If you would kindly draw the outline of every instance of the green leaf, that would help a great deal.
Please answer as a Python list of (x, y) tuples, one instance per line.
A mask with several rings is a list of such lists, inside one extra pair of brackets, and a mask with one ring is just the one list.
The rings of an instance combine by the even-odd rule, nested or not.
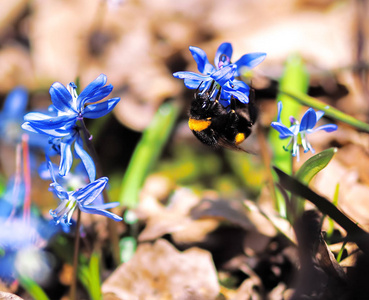
[(34, 281), (30, 278), (25, 276), (19, 276), (19, 281), (21, 286), (30, 294), (33, 299), (44, 300), (49, 300), (48, 296), (46, 294), (40, 286)]
[[(302, 58), (297, 54), (293, 54), (288, 57), (284, 71), (284, 72), (279, 82), (279, 90), (289, 90), (304, 94), (307, 92), (309, 84), (309, 76)], [(278, 131), (270, 129), (269, 140), (273, 152), (272, 163), (279, 168), (288, 174), (292, 174), (292, 157), (290, 152), (284, 150), (284, 146), (286, 146), (286, 140), (280, 140)], [(283, 105), (283, 111), (281, 117), (282, 124), (290, 124), (289, 118), (290, 116), (299, 117), (301, 110), (301, 105), (283, 93), (279, 92), (277, 96), (277, 102), (281, 101)], [(280, 193), (279, 190), (276, 190), (276, 206), (280, 215), (285, 218), (287, 217), (287, 205), (284, 198)]]
[(326, 167), (333, 157), (336, 152), (337, 152), (337, 148), (329, 148), (315, 155), (307, 160), (300, 168), (297, 172), (296, 174), (296, 178), (301, 182), (308, 185), (314, 176), (319, 172)]
[(139, 192), (146, 177), (158, 160), (163, 148), (166, 143), (175, 124), (175, 122), (180, 111), (180, 106), (174, 102), (166, 102), (158, 110), (149, 126), (144, 132), (133, 154), (128, 167), (122, 181), (121, 189), (120, 202), (123, 205), (129, 208), (135, 208), (138, 203)]
[(319, 195), (313, 191), (308, 187), (296, 179), (285, 173), (281, 170), (275, 167), (274, 169), (279, 177), (280, 183), (283, 188), (300, 197), (308, 200), (314, 204), (322, 213), (327, 215), (343, 228), (347, 231), (347, 240), (355, 242), (362, 251), (367, 255), (369, 255), (369, 233), (365, 231), (361, 228), (353, 221), (342, 212), (332, 203), (327, 199)]
[(100, 259), (98, 253), (95, 252), (91, 254), (89, 265), (86, 264), (87, 257), (80, 256), (80, 265), (78, 269), (78, 277), (80, 281), (90, 296), (90, 299), (97, 300), (101, 299), (101, 293), (100, 270)]
[[(279, 90), (286, 90), (293, 91), (300, 94), (304, 94), (307, 92), (309, 84), (309, 77), (302, 59), (299, 55), (295, 54), (288, 57), (283, 74), (279, 82)], [(286, 146), (286, 140), (280, 140), (278, 131), (272, 129), (269, 136), (270, 143), (273, 149), (273, 164), (277, 166), (285, 172), (291, 175), (292, 169), (292, 164), (291, 153), (284, 150), (283, 146)], [(300, 104), (283, 93), (279, 92), (277, 95), (277, 102), (281, 101), (283, 105), (283, 110), (281, 116), (282, 123), (287, 125), (290, 123), (289, 116), (299, 117), (301, 110), (301, 106)]]
[[(337, 152), (337, 148), (329, 148), (315, 155), (307, 160), (299, 169), (296, 174), (296, 179), (305, 184), (308, 185), (314, 176), (319, 172), (326, 167), (333, 157), (336, 152)], [(296, 199), (292, 198), (293, 203), (292, 204), (295, 210), (294, 212), (295, 216), (299, 216), (303, 213), (304, 209), (304, 203), (303, 199)]]
[[(334, 221), (330, 218), (328, 216), (328, 220), (327, 237), (328, 239), (332, 237), (334, 230)], [(332, 202), (336, 207), (338, 203), (339, 189), (339, 183), (337, 183), (336, 186), (334, 196)]]

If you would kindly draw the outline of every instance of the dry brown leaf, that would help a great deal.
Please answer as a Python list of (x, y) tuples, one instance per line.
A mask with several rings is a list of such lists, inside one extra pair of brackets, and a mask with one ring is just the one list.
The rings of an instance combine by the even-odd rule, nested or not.
[(326, 168), (317, 174), (314, 183), (315, 188), (319, 194), (323, 195), (329, 199), (332, 199), (337, 182), (340, 183), (338, 203), (338, 207), (346, 214), (361, 225), (365, 226), (369, 224), (369, 203), (367, 200), (367, 196), (369, 193), (369, 186), (359, 182), (359, 175), (358, 168), (354, 167), (350, 168), (346, 167), (335, 158), (333, 158)]
[(339, 282), (339, 281), (346, 282), (347, 280), (346, 274), (340, 265), (336, 260), (333, 254), (324, 240), (320, 240), (316, 256), (317, 260), (318, 261), (321, 268), (332, 278), (333, 278)]
[(344, 259), (339, 263), (340, 266), (344, 268), (355, 267), (357, 263), (357, 261), (361, 253), (357, 252), (350, 255)]
[[(351, 242), (347, 242), (345, 245), (345, 250), (346, 250), (348, 255), (350, 255), (354, 253), (359, 251), (359, 249), (357, 245), (355, 243)], [(329, 245), (329, 249), (334, 253), (337, 253), (337, 255), (342, 248), (344, 242), (342, 242), (338, 243)]]
[(14, 44), (15, 45), (4, 46), (0, 51), (0, 92), (6, 93), (13, 88), (18, 85), (22, 85), (32, 89), (35, 88), (35, 80), (32, 67), (32, 63), (28, 52), (22, 46)]
[(254, 275), (244, 281), (238, 289), (236, 294), (234, 298), (232, 298), (232, 300), (253, 299), (257, 300), (259, 299), (263, 299), (259, 291), (258, 291), (261, 287), (261, 282), (260, 278), (255, 275)]
[(3, 292), (0, 291), (0, 300), (22, 300), (24, 299), (14, 294)]
[(120, 266), (102, 285), (103, 299), (111, 299), (112, 293), (118, 299), (130, 300), (141, 299), (200, 299), (208, 300), (215, 299), (219, 293), (219, 287), (216, 272), (209, 252), (196, 248), (189, 249), (181, 253), (177, 250), (168, 242), (161, 239), (152, 244), (141, 244), (130, 261)]
[(212, 200), (208, 199), (204, 199), (197, 206), (192, 209), (191, 214), (194, 219), (217, 218), (221, 220), (225, 220), (233, 224), (237, 225), (246, 230), (253, 230), (256, 228), (247, 217), (247, 211), (241, 202), (219, 199)]
[(0, 16), (0, 32), (2, 32), (13, 20), (19, 16), (26, 7), (27, 3), (27, 0), (15, 0), (13, 1), (2, 1), (1, 5)]
[(255, 225), (259, 232), (267, 236), (272, 237), (274, 232), (278, 231), (285, 235), (289, 240), (296, 244), (296, 238), (291, 225), (287, 220), (280, 217), (276, 212), (272, 210), (268, 207), (260, 207), (252, 201), (246, 200), (245, 199), (244, 204), (249, 211), (248, 215), (253, 223)]
[(152, 186), (149, 182), (144, 188), (141, 194), (141, 200), (136, 212), (139, 218), (146, 220), (146, 226), (139, 236), (139, 241), (145, 241), (154, 240), (168, 233), (172, 234), (178, 243), (189, 243), (202, 241), (208, 232), (213, 231), (218, 225), (218, 221), (212, 220), (193, 220), (190, 214), (191, 209), (199, 203), (199, 197), (187, 189), (177, 189), (165, 207), (155, 196), (161, 198), (162, 194), (159, 195), (156, 190), (153, 190)]

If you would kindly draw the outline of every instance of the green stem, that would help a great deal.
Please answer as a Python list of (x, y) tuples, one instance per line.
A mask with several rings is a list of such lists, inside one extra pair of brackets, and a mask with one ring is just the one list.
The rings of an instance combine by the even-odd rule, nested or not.
[(309, 107), (319, 110), (324, 111), (325, 115), (333, 118), (337, 120), (341, 121), (366, 132), (369, 132), (369, 124), (363, 122), (332, 107), (323, 102), (322, 102), (299, 91), (287, 89), (285, 88), (278, 91), (281, 93), (290, 98), (295, 100), (300, 103)]
[(74, 248), (73, 263), (73, 275), (71, 284), (70, 295), (71, 300), (76, 300), (77, 283), (78, 265), (79, 250), (80, 238), (80, 232), (81, 216), (81, 212), (79, 208), (78, 210), (77, 223), (76, 227), (75, 240)]

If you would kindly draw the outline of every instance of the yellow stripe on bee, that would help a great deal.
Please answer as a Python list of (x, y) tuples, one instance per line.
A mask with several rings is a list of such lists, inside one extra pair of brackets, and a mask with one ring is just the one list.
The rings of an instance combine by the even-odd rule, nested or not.
[(238, 133), (235, 137), (235, 144), (237, 145), (243, 142), (245, 139), (246, 138), (244, 133)]
[(198, 120), (190, 118), (189, 119), (188, 124), (190, 129), (197, 132), (202, 131), (209, 127), (211, 123), (211, 118), (209, 118), (206, 120)]

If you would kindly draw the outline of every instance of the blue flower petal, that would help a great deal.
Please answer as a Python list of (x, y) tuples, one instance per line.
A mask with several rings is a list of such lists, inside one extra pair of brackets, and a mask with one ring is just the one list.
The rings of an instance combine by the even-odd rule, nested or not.
[(232, 64), (233, 65), (229, 65), (217, 71), (210, 75), (210, 77), (214, 79), (218, 84), (222, 86), (226, 84), (228, 81), (233, 79), (234, 78), (234, 74), (236, 70), (236, 65)]
[(26, 89), (20, 86), (15, 88), (7, 95), (7, 96), (4, 103), (3, 109), (1, 113), (2, 114), (2, 118), (5, 116), (10, 119), (18, 119), (19, 117), (23, 117), (28, 101), (28, 94)]
[(73, 162), (73, 157), (71, 147), (71, 145), (74, 140), (74, 138), (70, 138), (60, 144), (61, 149), (61, 155), (59, 167), (59, 174), (60, 176), (64, 176), (69, 173), (70, 170)]
[(211, 77), (210, 76), (202, 75), (192, 72), (184, 71), (180, 71), (182, 72), (177, 72), (173, 73), (173, 76), (180, 79), (186, 79), (202, 81), (210, 81), (211, 79)]
[(244, 55), (237, 61), (235, 63), (237, 66), (237, 75), (234, 76), (240, 75), (240, 69), (245, 68), (251, 69), (260, 64), (265, 59), (266, 55), (266, 53), (256, 52), (254, 53), (249, 53)]
[(230, 93), (232, 95), (242, 103), (246, 103), (245, 104), (249, 103), (249, 99), (247, 95), (239, 91), (238, 91), (231, 90), (227, 92)]
[(282, 102), (280, 100), (277, 105), (278, 109), (277, 118), (277, 122), (281, 123), (281, 114), (283, 106)]
[(288, 128), (284, 125), (279, 122), (273, 122), (272, 121), (271, 126), (280, 133), (280, 138), (283, 139), (294, 135), (294, 133)]
[(76, 137), (75, 148), (76, 153), (81, 160), (87, 172), (90, 182), (94, 181), (96, 177), (96, 170), (94, 162), (87, 152), (83, 149), (83, 142), (80, 136)]
[(55, 129), (65, 127), (65, 128), (72, 127), (72, 126), (76, 121), (76, 116), (73, 112), (73, 115), (63, 115), (55, 117), (40, 113), (28, 113), (28, 114), (24, 116), (24, 120), (30, 122), (32, 127), (39, 129)]
[(317, 111), (316, 114), (317, 121), (321, 119), (322, 115), (323, 116), (325, 112), (323, 111)]
[[(218, 67), (219, 69), (220, 57), (221, 55), (225, 55), (227, 57), (228, 63), (229, 64), (233, 53), (233, 49), (231, 44), (229, 43), (222, 43), (218, 48), (214, 59), (214, 63), (217, 69)], [(225, 65), (227, 65), (226, 63)]]
[(66, 87), (59, 82), (54, 82), (51, 86), (49, 90), (52, 102), (55, 108), (59, 110), (60, 111), (70, 113), (77, 113), (77, 108), (74, 103), (73, 100), (72, 96)]
[(79, 111), (83, 110), (85, 104), (87, 103), (91, 103), (99, 101), (106, 97), (110, 94), (113, 89), (113, 87), (110, 83), (109, 85), (103, 87), (98, 90), (92, 95), (89, 96), (91, 97), (87, 97), (80, 101), (78, 101), (79, 103), (79, 108), (78, 106)]
[(78, 97), (78, 101), (81, 102), (85, 102), (87, 97), (87, 99), (91, 97), (102, 87), (106, 84), (107, 80), (107, 76), (103, 74), (101, 74), (93, 81), (82, 91)]
[(101, 209), (109, 209), (114, 208), (120, 205), (120, 203), (118, 202), (110, 202), (108, 203), (104, 203), (97, 205), (88, 205), (88, 208)]
[(80, 206), (80, 207), (84, 207), (88, 205), (94, 201), (101, 193), (102, 191), (105, 187), (108, 182), (108, 178), (106, 177), (102, 177), (92, 182), (86, 186), (79, 190), (78, 190), (72, 194), (77, 200)]
[(54, 192), (57, 197), (62, 200), (67, 200), (69, 199), (69, 195), (61, 185), (56, 182), (54, 168), (53, 170), (53, 165), (48, 156), (46, 156), (48, 171), (49, 169), (49, 175), (51, 178), (53, 182), (49, 185), (54, 188)]
[(197, 47), (190, 46), (189, 49), (195, 61), (196, 61), (199, 72), (204, 74), (208, 75), (215, 71), (216, 69), (212, 66), (208, 60), (206, 53), (201, 49)]
[(236, 98), (241, 102), (244, 103), (248, 103), (249, 101), (249, 91), (250, 89), (248, 85), (243, 82), (238, 80), (231, 81), (229, 81), (224, 85), (223, 86), (223, 90), (225, 94), (229, 94), (234, 96)]
[(40, 129), (36, 127), (32, 126), (33, 125), (29, 122), (26, 122), (21, 125), (22, 129), (32, 132), (36, 133), (45, 134), (55, 138), (64, 137), (70, 135), (70, 129)]
[(116, 97), (118, 98), (113, 98), (106, 101), (94, 104), (91, 104), (86, 107), (85, 108), (83, 112), (83, 117), (93, 119), (101, 117), (113, 110), (116, 105), (120, 100), (120, 98)]
[(219, 98), (219, 103), (224, 107), (226, 108), (227, 107), (230, 105), (230, 99), (226, 99), (222, 98), (220, 100)]
[(82, 210), (80, 211), (91, 214), (96, 214), (100, 215), (113, 219), (113, 220), (118, 222), (123, 220), (124, 219), (115, 214), (105, 210), (93, 208), (91, 208), (88, 206), (84, 206), (79, 208)]
[(185, 78), (184, 81), (185, 86), (190, 89), (196, 89), (200, 87), (200, 91), (201, 90), (200, 83), (201, 85), (202, 81), (189, 79)]
[(309, 130), (308, 133), (317, 132), (315, 131), (323, 130), (327, 132), (332, 132), (336, 130), (337, 130), (338, 126), (335, 124), (327, 124), (320, 126), (314, 129)]
[(300, 132), (305, 131), (311, 129), (316, 125), (317, 121), (316, 112), (311, 108), (309, 108), (302, 117), (299, 130)]

